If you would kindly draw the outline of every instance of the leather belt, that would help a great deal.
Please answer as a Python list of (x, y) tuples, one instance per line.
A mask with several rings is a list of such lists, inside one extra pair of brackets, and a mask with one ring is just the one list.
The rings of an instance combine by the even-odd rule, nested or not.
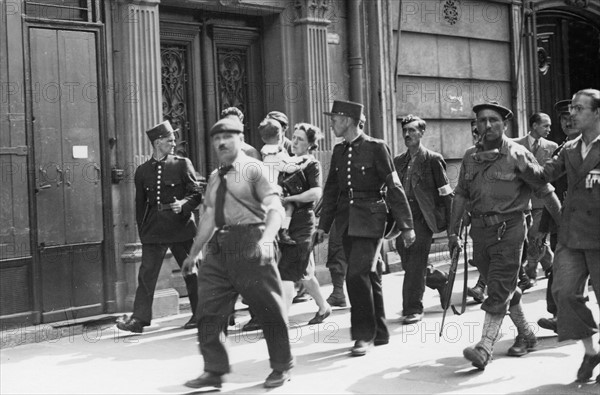
[(472, 215), (471, 220), (471, 225), (475, 227), (487, 227), (495, 225), (513, 219), (520, 217), (523, 218), (524, 214), (523, 212), (520, 211), (516, 212), (502, 214), (492, 213), (477, 215)]
[(158, 211), (165, 211), (172, 210), (171, 207), (169, 203), (165, 204), (160, 203), (156, 205), (158, 206), (157, 207)]
[(380, 198), (382, 197), (381, 192), (377, 191), (355, 191), (352, 189), (350, 189), (346, 191), (342, 191), (342, 194), (347, 196), (347, 197), (351, 199), (372, 198)]
[(251, 228), (255, 228), (263, 226), (265, 226), (265, 223), (261, 222), (259, 223), (238, 224), (230, 225), (225, 225), (218, 230), (220, 232), (235, 232), (244, 231)]

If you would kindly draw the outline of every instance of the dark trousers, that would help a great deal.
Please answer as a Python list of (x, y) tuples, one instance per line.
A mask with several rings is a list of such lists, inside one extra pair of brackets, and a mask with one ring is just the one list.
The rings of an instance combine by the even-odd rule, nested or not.
[(526, 232), (525, 218), (517, 216), (506, 221), (506, 226), (503, 233), (501, 228), (503, 223), (485, 227), (471, 226), (470, 235), (473, 241), (473, 259), (480, 273), (486, 281), (488, 288), (488, 296), (482, 304), (482, 309), (492, 314), (506, 314), (510, 305), (515, 305), (521, 302), (521, 293), (517, 285), (518, 278)]
[(358, 340), (371, 341), (375, 339), (382, 340), (390, 338), (385, 322), (385, 314), (380, 272), (372, 270), (373, 264), (376, 260), (379, 252), (380, 244), (380, 239), (355, 237), (349, 236), (347, 228), (342, 235), (342, 242), (347, 262), (346, 284), (351, 305), (351, 334), (352, 340)]
[(282, 293), (282, 284), (275, 260), (263, 263), (257, 251), (257, 243), (261, 238), (264, 227), (249, 226), (237, 226), (228, 231), (218, 231), (209, 242), (206, 255), (199, 269), (199, 293), (200, 301), (197, 312), (198, 324), (198, 337), (205, 371), (222, 374), (230, 372), (230, 365), (225, 343), (221, 338), (223, 331), (228, 326), (228, 318), (240, 293), (255, 314), (262, 327), (270, 358), (271, 369), (286, 370), (293, 366), (287, 323), (287, 315)]
[(401, 237), (396, 238), (396, 247), (401, 258), (402, 265), (404, 272), (404, 278), (402, 294), (403, 300), (403, 315), (418, 314), (423, 313), (423, 295), (425, 290), (428, 259), (431, 247), (433, 233), (425, 221), (420, 209), (411, 203), (411, 210), (413, 214), (413, 219), (414, 229), (416, 237), (415, 241), (409, 248), (405, 248)]
[(345, 255), (341, 238), (341, 232), (338, 232), (335, 220), (329, 232), (328, 252), (326, 266), (328, 268), (332, 275), (338, 275), (344, 278), (346, 274), (347, 267)]
[[(157, 281), (164, 258), (168, 249), (170, 249), (179, 267), (181, 267), (190, 250), (194, 240), (192, 239), (186, 241), (167, 244), (142, 244), (142, 261), (138, 275), (138, 285), (135, 297), (132, 318), (136, 318), (146, 325), (150, 324), (152, 317), (152, 308), (153, 298)], [(197, 276), (193, 274), (184, 277), (192, 311), (195, 311), (198, 301)]]

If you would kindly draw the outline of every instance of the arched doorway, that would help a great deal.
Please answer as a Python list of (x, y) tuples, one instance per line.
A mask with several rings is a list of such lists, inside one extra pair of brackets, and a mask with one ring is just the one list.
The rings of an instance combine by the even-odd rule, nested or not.
[(553, 119), (552, 131), (549, 138), (559, 143), (563, 141), (565, 136), (562, 132), (556, 115), (553, 110), (553, 104), (559, 100), (571, 98), (572, 94), (579, 90), (592, 87), (600, 89), (600, 21), (600, 15), (587, 7), (577, 7), (572, 5), (567, 7), (548, 8), (537, 11), (535, 15), (537, 46), (537, 74), (539, 82), (539, 110), (552, 115)]

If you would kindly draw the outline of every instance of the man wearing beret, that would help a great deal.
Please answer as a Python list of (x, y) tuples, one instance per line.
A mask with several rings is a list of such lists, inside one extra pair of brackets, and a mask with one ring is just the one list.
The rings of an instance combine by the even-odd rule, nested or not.
[(518, 332), (515, 343), (508, 349), (508, 355), (521, 357), (537, 347), (537, 339), (529, 326), (523, 312), (520, 291), (517, 286), (517, 282), (526, 231), (525, 212), (530, 210), (530, 199), (532, 191), (543, 200), (554, 218), (558, 218), (560, 205), (551, 185), (541, 180), (533, 166), (538, 164), (530, 151), (505, 136), (508, 121), (512, 118), (512, 111), (496, 103), (483, 103), (473, 107), (482, 144), (468, 149), (464, 155), (453, 202), (449, 231), (449, 248), (451, 253), (460, 246), (457, 234), (466, 206), (470, 204), (471, 216), (471, 228), (470, 235), (473, 241), (473, 260), (487, 283), (489, 294), (481, 306), (485, 313), (481, 340), (473, 347), (466, 348), (463, 352), (464, 357), (482, 371), (491, 359), (494, 345), (498, 338), (502, 322), (507, 311)]
[(206, 209), (200, 220), (199, 229), (190, 253), (182, 268), (183, 273), (193, 272), (194, 263), (206, 246), (206, 254), (199, 270), (198, 340), (204, 361), (204, 372), (197, 378), (184, 383), (191, 388), (221, 387), (223, 375), (230, 372), (230, 363), (225, 344), (221, 338), (238, 295), (242, 296), (259, 320), (268, 349), (272, 371), (263, 384), (267, 388), (279, 387), (290, 379), (290, 371), (294, 363), (290, 347), (287, 316), (281, 281), (277, 267), (275, 238), (285, 214), (273, 178), (268, 173), (268, 168), (260, 161), (245, 155), (241, 149), (243, 125), (231, 116), (218, 121), (211, 129), (209, 133), (221, 167), (211, 174), (207, 188), (205, 202)]
[[(600, 300), (600, 224), (598, 220), (600, 213), (600, 91), (596, 89), (584, 89), (575, 94), (569, 107), (573, 127), (581, 132), (580, 136), (566, 143), (557, 156), (544, 165), (544, 175), (546, 179), (552, 180), (566, 173), (568, 181), (568, 189), (564, 202), (564, 209), (560, 218), (554, 268), (554, 281), (552, 291), (557, 304), (557, 328), (559, 341), (574, 340), (581, 340), (584, 347), (584, 357), (577, 374), (577, 382), (587, 382), (592, 376), (595, 368), (600, 362), (600, 353), (595, 338), (598, 332), (598, 326), (594, 319), (594, 315), (586, 304), (585, 290), (589, 279), (597, 300)], [(595, 380), (600, 383), (600, 374)]]
[[(401, 237), (407, 247), (415, 241), (412, 217), (406, 196), (394, 167), (389, 147), (381, 140), (365, 135), (359, 127), (364, 107), (359, 103), (344, 101), (334, 101), (332, 111), (324, 113), (331, 117), (331, 127), (336, 137), (343, 137), (344, 141), (334, 147), (329, 174), (324, 188), (322, 210), (316, 237), (317, 242), (321, 242), (335, 220), (337, 232), (340, 232), (347, 263), (346, 283), (351, 306), (351, 336), (355, 343), (351, 350), (351, 356), (362, 356), (366, 354), (371, 345), (382, 345), (389, 343), (389, 334), (386, 326), (382, 293), (378, 271), (371, 268), (376, 267), (377, 258), (386, 227), (388, 205), (397, 224), (398, 228), (402, 230)], [(387, 186), (387, 207), (381, 191)]]
[(411, 324), (421, 321), (423, 314), (423, 297), (426, 286), (438, 290), (443, 308), (447, 305), (446, 294), (447, 275), (427, 264), (431, 247), (433, 234), (446, 230), (449, 223), (453, 193), (446, 172), (446, 163), (441, 155), (424, 147), (421, 140), (426, 130), (426, 121), (411, 114), (401, 119), (402, 134), (408, 151), (394, 158), (394, 164), (406, 193), (412, 214), (416, 240), (412, 246), (405, 248), (400, 238), (396, 239), (397, 249), (400, 255), (405, 273), (402, 292), (403, 313), (403, 324)]
[[(180, 268), (190, 251), (196, 231), (196, 227), (192, 213), (201, 202), (202, 197), (200, 188), (193, 165), (189, 159), (173, 155), (173, 151), (176, 146), (174, 132), (169, 122), (165, 121), (145, 132), (152, 143), (153, 151), (151, 159), (138, 167), (134, 177), (136, 189), (136, 220), (142, 247), (142, 262), (139, 270), (137, 287), (132, 316), (128, 319), (118, 320), (117, 325), (118, 329), (139, 333), (143, 332), (144, 327), (150, 325), (152, 317), (152, 304), (156, 284), (166, 251), (170, 249)], [(184, 276), (192, 311), (195, 312), (198, 300), (197, 276), (194, 272)], [(185, 329), (196, 328), (196, 318), (193, 314), (191, 318), (184, 326)]]

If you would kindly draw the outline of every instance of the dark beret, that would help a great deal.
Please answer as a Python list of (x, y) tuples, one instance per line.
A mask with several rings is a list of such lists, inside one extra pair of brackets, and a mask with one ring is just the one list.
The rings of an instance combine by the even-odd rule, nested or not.
[(234, 133), (243, 133), (244, 127), (237, 117), (225, 117), (214, 124), (209, 133), (210, 137), (214, 136), (215, 134), (227, 132)]
[(476, 105), (473, 107), (473, 111), (476, 115), (480, 111), (484, 109), (491, 109), (497, 112), (501, 115), (504, 120), (509, 120), (514, 116), (511, 110), (498, 104), (498, 102), (492, 101), (494, 102), (489, 102)]

